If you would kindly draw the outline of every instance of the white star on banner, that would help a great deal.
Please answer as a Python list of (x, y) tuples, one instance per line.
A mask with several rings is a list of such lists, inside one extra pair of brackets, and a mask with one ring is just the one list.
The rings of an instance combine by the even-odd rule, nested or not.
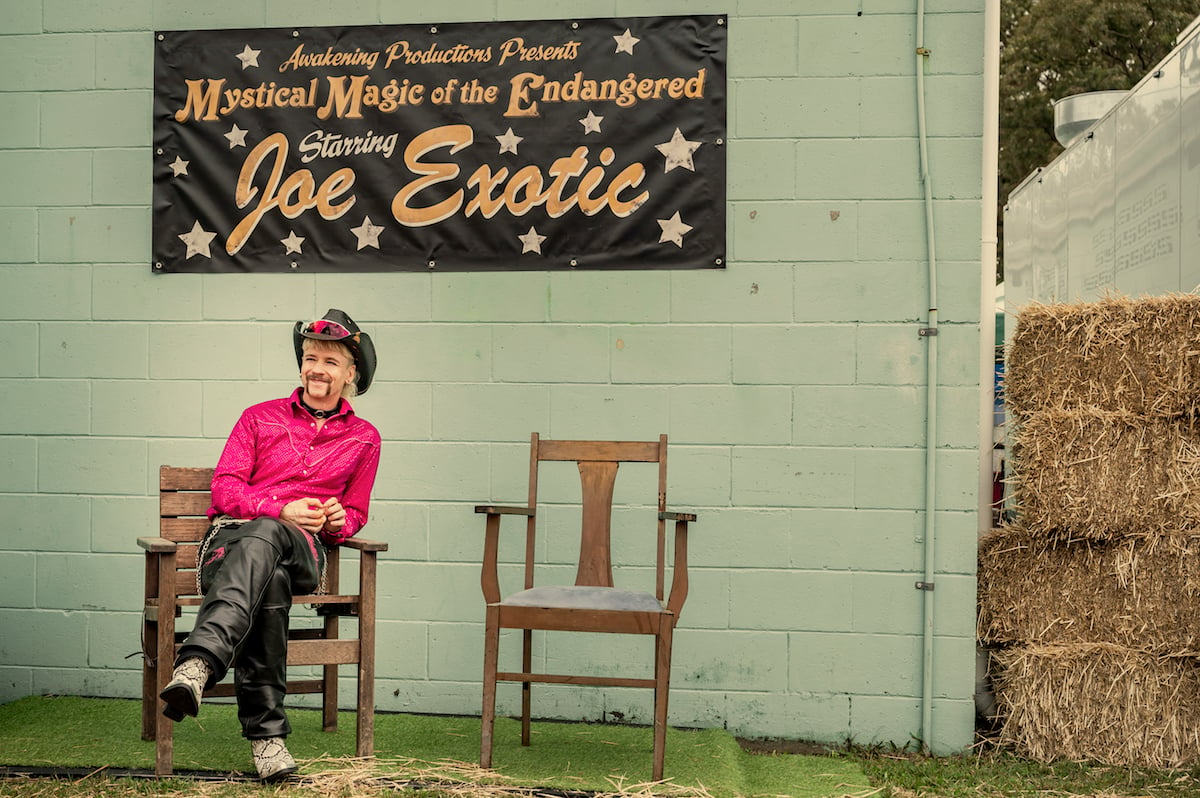
[(523, 137), (516, 136), (510, 126), (505, 134), (495, 137), (500, 145), (499, 154), (510, 152), (517, 155), (517, 146), (523, 139)]
[(250, 66), (258, 67), (258, 57), (261, 51), (253, 49), (247, 43), (242, 52), (235, 56), (241, 61), (243, 70)]
[(633, 36), (628, 28), (627, 28), (622, 35), (616, 36), (615, 34), (613, 37), (616, 42), (616, 48), (615, 53), (625, 52), (632, 55), (634, 46), (642, 40)]
[(350, 230), (357, 236), (357, 245), (356, 249), (360, 250), (367, 246), (369, 246), (379, 249), (379, 235), (384, 229), (384, 227), (372, 224), (368, 216), (364, 216), (364, 220), (361, 226)]
[(197, 254), (211, 258), (210, 245), (217, 233), (204, 231), (197, 220), (193, 227), (188, 233), (179, 235), (178, 238), (186, 244), (186, 260)]
[(232, 149), (238, 146), (246, 146), (245, 138), (248, 131), (239, 128), (236, 123), (230, 131), (223, 136), (230, 142), (229, 148)]
[(301, 247), (306, 237), (298, 237), (294, 231), (290, 231), (288, 237), (280, 240), (285, 247), (285, 254), (289, 254), (293, 253), (302, 254)]
[(577, 121), (584, 127), (584, 135), (594, 132), (598, 133), (601, 132), (600, 124), (605, 117), (595, 115), (593, 111), (589, 110), (587, 117)]
[(689, 141), (684, 137), (679, 128), (676, 128), (670, 141), (654, 146), (665, 158), (664, 173), (669, 172), (676, 167), (682, 167), (691, 171), (695, 171), (692, 154), (701, 146), (701, 142)]
[(529, 252), (534, 252), (540, 255), (541, 253), (540, 247), (542, 242), (546, 240), (547, 237), (537, 233), (535, 228), (532, 225), (527, 233), (518, 237), (523, 246), (522, 254)]
[(169, 165), (175, 177), (188, 174), (187, 169), (190, 161), (183, 160), (180, 156), (177, 155), (176, 159)]
[(662, 230), (662, 234), (658, 243), (672, 242), (682, 249), (684, 235), (694, 228), (682, 222), (678, 210), (670, 219), (664, 220), (657, 220)]

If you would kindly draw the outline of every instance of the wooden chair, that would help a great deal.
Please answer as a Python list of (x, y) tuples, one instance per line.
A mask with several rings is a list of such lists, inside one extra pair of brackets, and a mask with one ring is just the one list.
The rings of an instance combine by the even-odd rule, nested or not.
[[(168, 775), (172, 773), (174, 723), (165, 717), (159, 695), (171, 678), (175, 657), (187, 632), (176, 632), (176, 619), (182, 616), (182, 607), (196, 607), (203, 601), (196, 588), (197, 547), (209, 525), (205, 515), (211, 504), (212, 469), (164, 467), (160, 469), (160, 536), (138, 538), (138, 545), (145, 550), (145, 600), (143, 614), (143, 655), (142, 739), (156, 741), (155, 774)], [(339, 546), (329, 549), (327, 561), (328, 594), (295, 596), (292, 603), (315, 605), (323, 620), (320, 628), (294, 628), (289, 631), (288, 666), (323, 666), (320, 679), (289, 680), (287, 693), (322, 693), (323, 730), (336, 731), (338, 703), (338, 665), (357, 665), (357, 757), (373, 755), (374, 715), (375, 592), (377, 553), (388, 549), (386, 543), (354, 537), (342, 545), (360, 551), (359, 582), (357, 594), (341, 594), (339, 578)], [(339, 639), (339, 617), (357, 617), (358, 639)], [(207, 691), (205, 696), (232, 696), (235, 690), (228, 680)]]
[[(481, 767), (491, 768), (497, 680), (522, 683), (522, 745), (530, 744), (531, 682), (653, 688), (653, 780), (663, 778), (672, 634), (688, 592), (686, 553), (687, 524), (697, 519), (694, 514), (666, 511), (667, 436), (648, 442), (540, 440), (534, 432), (531, 442), (527, 507), (480, 505), (474, 511), (487, 515), (481, 586), (486, 602), (481, 750)], [(621, 462), (658, 463), (656, 584), (654, 593), (614, 588), (610, 536), (615, 477)], [(654, 678), (621, 678), (605, 676), (532, 673), (532, 633), (534, 629), (652, 635), (656, 636)], [(576, 461), (582, 486), (582, 516), (579, 559), (574, 585), (534, 587), (539, 465), (546, 461)], [(498, 544), (501, 516), (514, 515), (526, 517), (524, 590), (502, 598), (498, 570)], [(521, 672), (498, 672), (498, 654), (501, 628), (524, 630)], [(663, 603), (667, 521), (674, 521), (674, 564), (669, 598)]]

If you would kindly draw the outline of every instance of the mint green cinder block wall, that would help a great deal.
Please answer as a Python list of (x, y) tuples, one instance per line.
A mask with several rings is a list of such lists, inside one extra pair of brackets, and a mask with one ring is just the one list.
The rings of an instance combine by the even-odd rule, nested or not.
[[(157, 466), (213, 463), (240, 409), (294, 385), (289, 323), (343, 306), (373, 333), (381, 356), (376, 386), (356, 404), (386, 439), (369, 534), (391, 541), (380, 570), (379, 709), (443, 713), (479, 712), (482, 603), (478, 585), (481, 525), (472, 504), (524, 499), (528, 437), (651, 438), (664, 431), (672, 438), (671, 504), (700, 513), (692, 541), (692, 589), (677, 636), (670, 721), (681, 726), (722, 726), (746, 736), (906, 743), (921, 730), (922, 579), (925, 380), (926, 242), (916, 136), (915, 11), (902, 0), (727, 0), (471, 0), (437, 7), (390, 0), (161, 2), (25, 0), (0, 7), (0, 300), (6, 414), (0, 415), (0, 507), (10, 522), (0, 542), (0, 701), (45, 692), (136, 696), (141, 560), (133, 538), (154, 531)], [(728, 264), (722, 272), (152, 276), (149, 267), (152, 30), (467, 21), (677, 13), (729, 13)], [(977, 0), (929, 0), (926, 81), (940, 298), (936, 527), (938, 538), (932, 748), (957, 751), (972, 742), (973, 705), (983, 13)], [(547, 717), (649, 721), (647, 692), (557, 687), (535, 689), (535, 714)], [(645, 640), (588, 638), (576, 643), (551, 634), (537, 644), (537, 668), (588, 664), (623, 672), (650, 653)], [(624, 508), (615, 515), (620, 580), (643, 577), (647, 543)], [(550, 570), (569, 571), (570, 544), (543, 545)], [(621, 482), (617, 498), (625, 505), (653, 503), (636, 484)], [(501, 710), (513, 712), (517, 694), (501, 690)], [(570, 514), (557, 506), (546, 511), (549, 524)], [(519, 558), (516, 529), (503, 553)]]

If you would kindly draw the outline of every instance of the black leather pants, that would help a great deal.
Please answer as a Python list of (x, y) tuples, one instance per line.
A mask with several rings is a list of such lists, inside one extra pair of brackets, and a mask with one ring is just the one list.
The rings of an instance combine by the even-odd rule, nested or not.
[(182, 646), (177, 663), (191, 656), (201, 656), (214, 667), (210, 685), (219, 682), (233, 666), (239, 714), (245, 738), (252, 739), (287, 736), (291, 730), (282, 704), (286, 693), (287, 629), (293, 593), (310, 593), (317, 587), (324, 553), (322, 547), (302, 531), (274, 518), (262, 517), (246, 523), (222, 528), (208, 545), (200, 577), (205, 594), (194, 628)]

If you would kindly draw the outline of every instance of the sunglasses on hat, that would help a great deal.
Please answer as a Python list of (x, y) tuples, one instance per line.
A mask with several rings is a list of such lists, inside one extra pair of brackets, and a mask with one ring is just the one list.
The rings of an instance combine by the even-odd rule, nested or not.
[(302, 328), (301, 334), (306, 335), (317, 335), (328, 336), (334, 339), (350, 338), (353, 334), (342, 325), (338, 323), (324, 319), (319, 319), (309, 323)]

